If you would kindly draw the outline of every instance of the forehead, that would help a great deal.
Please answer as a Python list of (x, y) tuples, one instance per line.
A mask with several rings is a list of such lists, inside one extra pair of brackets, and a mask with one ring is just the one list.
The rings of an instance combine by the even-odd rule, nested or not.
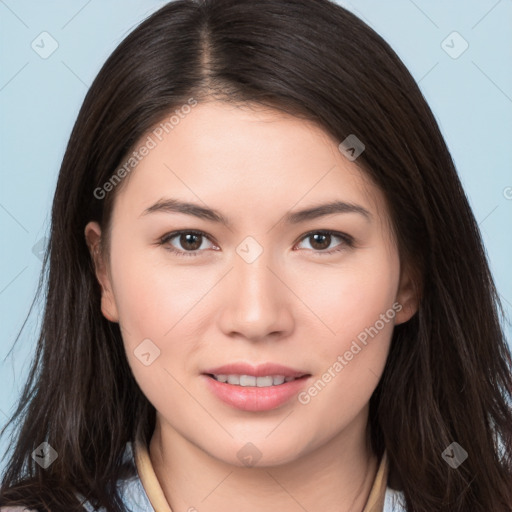
[(187, 113), (171, 120), (172, 113), (150, 130), (133, 148), (138, 152), (144, 145), (149, 148), (117, 192), (118, 207), (136, 209), (142, 212), (151, 202), (167, 196), (204, 203), (218, 210), (230, 210), (237, 216), (246, 212), (287, 211), (296, 205), (304, 206), (315, 203), (320, 199), (335, 200), (363, 203), (366, 208), (383, 215), (385, 211), (382, 195), (356, 163), (348, 160), (338, 149), (339, 142), (315, 123), (279, 111), (252, 105), (235, 105), (222, 102), (199, 103)]

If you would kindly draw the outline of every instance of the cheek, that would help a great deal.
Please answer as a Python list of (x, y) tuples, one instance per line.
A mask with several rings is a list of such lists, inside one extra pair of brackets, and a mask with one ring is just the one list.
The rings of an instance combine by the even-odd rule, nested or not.
[(163, 294), (163, 282), (156, 278), (158, 274), (147, 267), (130, 264), (130, 258), (123, 258), (119, 264), (116, 273), (113, 277), (115, 287), (114, 292), (119, 315), (119, 322), (125, 335), (125, 342), (134, 343), (140, 342), (140, 338), (160, 339), (166, 330), (170, 329), (172, 319), (168, 315), (168, 311), (172, 309), (173, 297), (177, 295), (170, 290)]
[[(336, 267), (332, 266), (319, 266), (314, 273), (310, 271), (301, 273), (301, 278), (296, 280), (297, 295), (303, 299), (314, 318), (326, 343), (321, 343), (329, 351), (342, 348), (366, 329), (374, 325), (392, 306), (396, 298), (399, 275), (399, 259), (394, 253), (388, 253), (384, 248), (380, 250), (367, 250), (354, 254)], [(382, 329), (388, 336), (392, 330), (392, 321)]]
[[(368, 401), (378, 383), (386, 362), (394, 326), (394, 319), (400, 307), (395, 301), (399, 276), (399, 260), (396, 254), (382, 250), (357, 260), (358, 263), (340, 270), (338, 279), (326, 280), (326, 294), (316, 300), (317, 311), (324, 311), (324, 317), (331, 319), (330, 332), (325, 328), (321, 341), (315, 345), (315, 352), (324, 364), (320, 374), (315, 379), (302, 397), (300, 402), (305, 405), (310, 404), (319, 415), (328, 415), (333, 421), (342, 422), (355, 416)], [(341, 403), (341, 407), (333, 406)]]
[(139, 247), (119, 238), (117, 245), (112, 244), (111, 259), (112, 276), (115, 299), (119, 314), (121, 324), (127, 332), (150, 338), (161, 339), (168, 333), (179, 320), (185, 316), (204, 294), (208, 283), (184, 270), (178, 265), (172, 268), (161, 255), (162, 248)]
[(365, 307), (350, 316), (345, 309), (342, 314), (346, 327), (341, 327), (334, 336), (326, 335), (315, 347), (315, 359), (322, 363), (310, 386), (298, 397), (301, 404), (310, 407), (311, 416), (329, 419), (333, 425), (344, 425), (359, 414), (361, 410), (369, 401), (379, 381), (385, 366), (389, 350), (394, 324), (395, 310), (385, 296), (379, 301), (375, 300), (371, 305), (367, 303)]
[(171, 410), (190, 399), (178, 383), (181, 379), (180, 374), (188, 372), (188, 365), (195, 347), (191, 341), (195, 338), (190, 321), (194, 314), (194, 306), (205, 292), (205, 284), (198, 279), (193, 279), (178, 270), (154, 263), (148, 256), (147, 250), (139, 251), (135, 249), (111, 251), (112, 272), (115, 297), (126, 355), (134, 377), (146, 397), (159, 410)]
[[(174, 362), (187, 360), (185, 352), (191, 345), (183, 338), (192, 334), (182, 330), (187, 323), (187, 315), (201, 296), (202, 288), (195, 279), (185, 279), (183, 274), (162, 265), (155, 264), (148, 256), (148, 252), (134, 248), (122, 250), (120, 245), (117, 251), (113, 248), (111, 255), (113, 287), (126, 354), (136, 379), (142, 379), (141, 388), (163, 385), (166, 374), (155, 369), (165, 368), (174, 373)], [(180, 343), (168, 343), (174, 338), (180, 339)], [(149, 367), (144, 366), (145, 362), (151, 363)]]

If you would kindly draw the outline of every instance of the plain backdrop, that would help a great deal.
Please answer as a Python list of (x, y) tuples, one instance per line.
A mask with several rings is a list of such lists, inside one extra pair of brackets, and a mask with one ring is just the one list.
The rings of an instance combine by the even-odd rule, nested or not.
[[(0, 67), (0, 237), (0, 426), (4, 425), (13, 408), (27, 376), (30, 361), (34, 354), (42, 308), (36, 308), (13, 351), (6, 357), (27, 315), (37, 284), (41, 267), (41, 247), (48, 232), (50, 207), (60, 165), (71, 130), (86, 92), (108, 55), (137, 24), (166, 2), (155, 0), (54, 0), (42, 2), (35, 0), (0, 0), (0, 32), (1, 44)], [(339, 2), (355, 13), (386, 39), (402, 59), (418, 82), (438, 121), (454, 160), (482, 233), (494, 277), (508, 317), (512, 311), (512, 282), (510, 269), (512, 249), (512, 0), (354, 0)], [(0, 442), (0, 456), (9, 445), (5, 436)], [(510, 343), (510, 324), (504, 325)]]

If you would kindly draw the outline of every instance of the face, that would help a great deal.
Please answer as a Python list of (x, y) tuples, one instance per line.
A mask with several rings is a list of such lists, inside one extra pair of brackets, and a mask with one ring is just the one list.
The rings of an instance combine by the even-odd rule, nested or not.
[[(95, 259), (97, 275), (102, 287), (102, 312), (109, 320), (120, 323), (128, 361), (140, 388), (157, 410), (157, 422), (218, 460), (241, 466), (240, 450), (251, 441), (263, 465), (291, 462), (342, 435), (367, 415), (369, 401), (385, 365), (394, 325), (408, 320), (415, 310), (410, 280), (401, 267), (384, 198), (353, 161), (349, 161), (338, 149), (339, 142), (314, 124), (274, 111), (211, 102), (196, 105), (170, 132), (152, 131), (139, 142), (152, 147), (116, 191), (107, 257), (95, 252), (102, 233), (95, 222), (88, 223), (85, 235)], [(336, 202), (336, 207), (318, 208)]]

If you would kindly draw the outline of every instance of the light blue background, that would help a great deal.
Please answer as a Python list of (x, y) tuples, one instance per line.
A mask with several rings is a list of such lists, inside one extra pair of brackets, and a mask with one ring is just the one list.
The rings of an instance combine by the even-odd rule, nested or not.
[[(1, 257), (0, 264), (0, 425), (4, 424), (23, 385), (34, 350), (41, 313), (38, 307), (11, 355), (4, 361), (25, 318), (36, 288), (42, 261), (31, 250), (47, 233), (52, 196), (65, 147), (84, 95), (104, 61), (123, 38), (144, 18), (166, 2), (161, 1), (107, 0), (72, 1), (0, 0), (0, 35), (1, 39), (0, 82), (1, 135), (0, 212)], [(391, 0), (340, 1), (364, 20), (390, 43), (416, 78), (440, 125), (481, 229), (495, 279), (509, 319), (512, 311), (512, 282), (510, 269), (512, 249), (512, 43), (512, 1), (508, 0)], [(48, 59), (42, 59), (31, 47), (31, 42), (44, 31), (48, 31), (60, 46)], [(455, 60), (442, 49), (441, 42), (455, 30), (470, 44), (467, 50)], [(3, 437), (0, 449), (2, 455), (7, 444)], [(447, 39), (454, 51), (461, 47)], [(511, 329), (505, 326), (509, 341)]]

